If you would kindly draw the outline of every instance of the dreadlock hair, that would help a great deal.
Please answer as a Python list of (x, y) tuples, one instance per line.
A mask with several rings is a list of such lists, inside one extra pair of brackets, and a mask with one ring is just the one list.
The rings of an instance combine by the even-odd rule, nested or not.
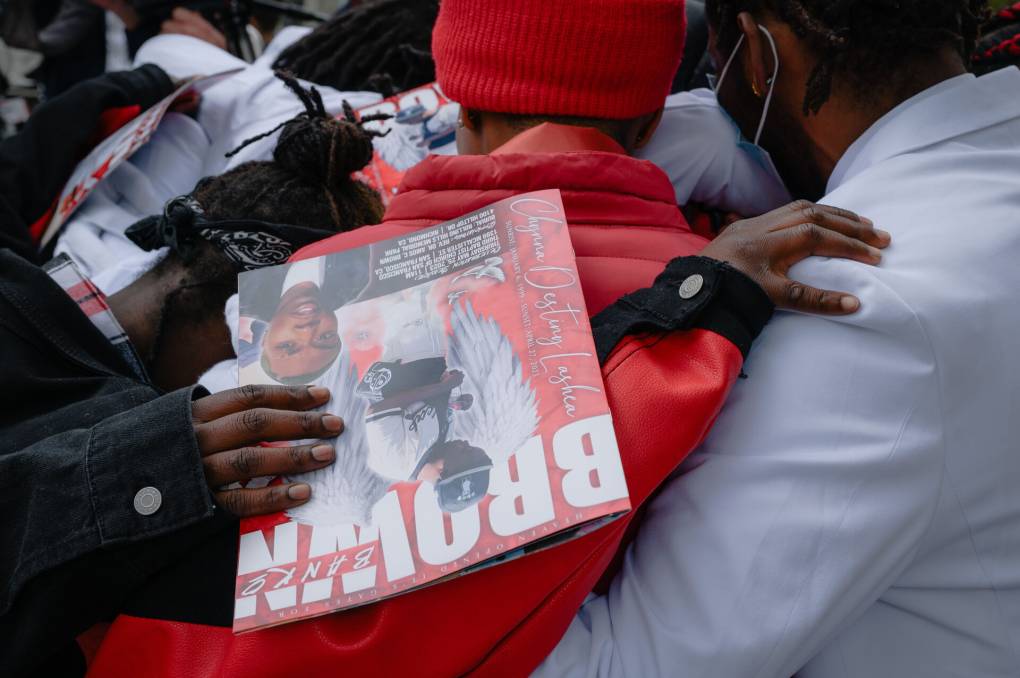
[(379, 92), (386, 97), (435, 80), (435, 71), (431, 51), (431, 34), (438, 12), (438, 0), (372, 0), (340, 12), (330, 20), (320, 25), (307, 36), (282, 52), (274, 64), (274, 68), (289, 70), (302, 79), (342, 91), (367, 90)]
[(350, 176), (370, 163), (373, 153), (372, 138), (381, 134), (364, 128), (361, 123), (381, 118), (376, 115), (359, 120), (349, 105), (344, 101), (344, 119), (334, 118), (326, 112), (319, 92), (313, 87), (306, 91), (291, 74), (277, 72), (277, 76), (304, 103), (305, 111), (271, 130), (244, 141), (229, 157), (251, 143), (282, 129), (271, 161), (253, 161), (244, 163), (221, 175), (204, 179), (197, 185), (193, 195), (210, 218), (225, 219), (247, 218), (340, 232), (379, 222), (384, 210), (377, 191)]
[(974, 48), (986, 10), (987, 0), (707, 0), (706, 9), (710, 22), (717, 28), (718, 42), (722, 51), (732, 50), (739, 36), (736, 18), (740, 12), (770, 12), (791, 26), (796, 35), (807, 42), (819, 59), (808, 79), (803, 106), (804, 114), (817, 113), (830, 96), (834, 76), (838, 75), (848, 83), (862, 100), (872, 100), (877, 93), (904, 86), (903, 78), (894, 78), (895, 66), (906, 64), (919, 55), (931, 54), (947, 45), (954, 45), (967, 63)]
[[(248, 219), (339, 232), (378, 222), (383, 212), (379, 195), (368, 186), (352, 178), (352, 173), (366, 166), (373, 156), (372, 138), (380, 134), (363, 128), (362, 122), (389, 117), (377, 115), (358, 120), (350, 106), (344, 103), (344, 119), (334, 119), (325, 111), (320, 94), (313, 88), (305, 90), (292, 75), (276, 73), (303, 104), (306, 110), (272, 130), (244, 141), (239, 149), (282, 129), (271, 160), (247, 162), (219, 176), (203, 178), (192, 193), (209, 220)], [(225, 302), (237, 289), (237, 266), (208, 241), (199, 238), (185, 256), (173, 250), (146, 274), (155, 280), (171, 280), (173, 286), (150, 321), (155, 325), (154, 340), (142, 361), (151, 369), (175, 328), (207, 322), (209, 318), (221, 318)]]

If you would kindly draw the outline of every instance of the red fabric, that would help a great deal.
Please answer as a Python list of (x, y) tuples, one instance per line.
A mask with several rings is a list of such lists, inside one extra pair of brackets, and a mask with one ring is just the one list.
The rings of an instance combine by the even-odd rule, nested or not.
[(57, 204), (59, 200), (59, 196), (54, 198), (53, 202), (47, 211), (29, 227), (30, 235), (34, 242), (38, 245), (56, 209)]
[(1020, 1), (1010, 6), (1002, 8), (999, 12), (996, 13), (995, 18), (1000, 22), (1005, 22), (1020, 21)]
[(682, 56), (686, 26), (684, 0), (443, 0), (434, 29), (432, 45), (438, 82), (447, 96), (469, 109), (524, 114), (544, 114), (619, 119), (635, 117), (662, 108)]
[(712, 218), (710, 212), (696, 205), (689, 205), (685, 209), (685, 213), (693, 232), (709, 240), (714, 239), (716, 235)]
[[(617, 554), (636, 511), (606, 526), (563, 545), (450, 581), (347, 612), (236, 636), (228, 629), (121, 616), (114, 622), (89, 676), (278, 676), (297, 672), (303, 675), (515, 676), (528, 674), (551, 651), (585, 598)], [(690, 232), (673, 201), (673, 189), (665, 175), (649, 163), (605, 151), (584, 151), (552, 154), (508, 152), (489, 156), (432, 157), (409, 172), (382, 225), (342, 234), (299, 251), (299, 259), (352, 248), (449, 219), (516, 193), (555, 186), (561, 189), (589, 310), (592, 314), (625, 293), (650, 283), (669, 259), (698, 251), (705, 241)], [(639, 507), (707, 433), (742, 365), (739, 349), (718, 335), (700, 330), (659, 337), (627, 338), (602, 368), (633, 506)], [(543, 126), (525, 134), (515, 147), (519, 151), (543, 147), (558, 126)]]
[(105, 110), (100, 116), (98, 126), (92, 141), (91, 146), (93, 147), (117, 131), (140, 114), (142, 111), (141, 105), (136, 104), (115, 108)]
[(110, 625), (106, 623), (98, 623), (77, 637), (76, 641), (87, 665), (91, 664), (94, 659), (96, 653), (104, 640), (106, 633)]
[(543, 153), (542, 149), (561, 146), (564, 138), (571, 138), (583, 148), (603, 147), (612, 140), (597, 131), (547, 123), (524, 132), (491, 156), (432, 156), (410, 170), (385, 214), (384, 223), (337, 236), (303, 248), (294, 258), (317, 256), (342, 248), (357, 247), (444, 221), (519, 193), (557, 187), (562, 194), (588, 311), (593, 315), (625, 293), (649, 285), (672, 258), (699, 251), (707, 241), (691, 232), (675, 202), (675, 192), (667, 176), (654, 164), (612, 152), (598, 151)]

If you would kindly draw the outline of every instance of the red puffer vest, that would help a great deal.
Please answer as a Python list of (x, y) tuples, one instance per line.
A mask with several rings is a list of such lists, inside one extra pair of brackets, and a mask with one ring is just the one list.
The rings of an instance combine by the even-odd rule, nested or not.
[[(636, 512), (578, 539), (489, 569), (351, 611), (236, 636), (228, 628), (122, 615), (114, 622), (90, 669), (90, 676), (256, 676), (527, 675), (551, 651), (583, 601), (612, 564)], [(674, 202), (674, 191), (667, 177), (652, 164), (627, 157), (616, 143), (596, 131), (546, 124), (521, 135), (490, 156), (431, 157), (408, 173), (382, 224), (343, 234), (301, 250), (300, 259), (355, 247), (447, 220), (517, 193), (548, 188), (561, 189), (589, 313), (596, 313), (625, 293), (649, 285), (670, 259), (698, 252), (706, 241), (690, 232)], [(706, 434), (739, 372), (743, 359), (737, 347), (721, 336), (703, 329), (660, 337), (626, 338), (604, 364), (603, 373), (633, 505), (638, 508)]]

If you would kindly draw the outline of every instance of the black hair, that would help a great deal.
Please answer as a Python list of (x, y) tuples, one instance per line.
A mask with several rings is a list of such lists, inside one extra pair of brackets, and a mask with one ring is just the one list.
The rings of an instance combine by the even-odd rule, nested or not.
[(435, 69), (431, 51), (431, 33), (438, 14), (438, 0), (373, 0), (342, 11), (281, 53), (273, 67), (291, 71), (302, 79), (342, 91), (369, 90), (389, 96), (435, 80)]
[(905, 85), (904, 79), (913, 73), (897, 75), (897, 67), (909, 64), (918, 56), (933, 53), (949, 45), (955, 46), (966, 63), (974, 49), (986, 11), (987, 0), (707, 0), (706, 8), (711, 24), (716, 27), (719, 47), (723, 52), (733, 50), (739, 37), (737, 15), (741, 12), (770, 12), (789, 25), (797, 36), (806, 42), (817, 56), (818, 61), (808, 79), (803, 106), (804, 114), (817, 113), (830, 96), (834, 76), (838, 75), (850, 84), (862, 101), (869, 101), (879, 92)]
[[(384, 209), (377, 191), (350, 176), (370, 163), (373, 153), (372, 138), (380, 133), (365, 129), (348, 104), (344, 102), (344, 118), (333, 118), (325, 110), (317, 89), (304, 90), (292, 75), (278, 71), (277, 75), (299, 98), (307, 110), (272, 130), (247, 140), (227, 156), (232, 155), (249, 144), (282, 129), (271, 161), (253, 161), (244, 163), (221, 175), (200, 180), (193, 194), (209, 218), (222, 220), (244, 218), (342, 232), (380, 221)], [(379, 118), (370, 115), (364, 121)]]
[[(382, 202), (377, 192), (350, 175), (368, 164), (373, 155), (372, 138), (380, 133), (365, 130), (345, 101), (343, 119), (332, 118), (325, 110), (319, 93), (313, 88), (306, 90), (288, 73), (276, 73), (305, 105), (305, 111), (274, 129), (246, 141), (230, 155), (252, 142), (282, 129), (272, 160), (247, 162), (221, 175), (201, 179), (192, 194), (201, 206), (206, 217), (213, 220), (250, 219), (322, 230), (342, 232), (378, 222), (382, 214)], [(165, 299), (158, 315), (156, 337), (149, 355), (142, 358), (149, 366), (159, 353), (168, 323), (199, 323), (212, 314), (222, 314), (226, 299), (237, 291), (237, 269), (225, 255), (208, 242), (200, 239), (187, 258), (172, 250), (151, 272), (152, 277), (176, 277), (180, 281)], [(381, 116), (367, 116), (364, 121), (377, 119)]]

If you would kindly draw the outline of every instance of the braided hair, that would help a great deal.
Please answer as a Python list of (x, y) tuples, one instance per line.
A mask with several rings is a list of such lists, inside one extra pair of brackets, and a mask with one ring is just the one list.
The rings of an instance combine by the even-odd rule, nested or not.
[(379, 119), (378, 115), (358, 120), (350, 106), (344, 101), (344, 118), (334, 118), (326, 112), (319, 92), (313, 87), (306, 91), (292, 74), (277, 72), (277, 76), (304, 103), (305, 111), (271, 130), (245, 141), (227, 156), (235, 154), (249, 144), (282, 129), (271, 161), (253, 161), (244, 163), (221, 175), (204, 179), (197, 185), (193, 195), (210, 218), (223, 220), (246, 218), (340, 232), (379, 222), (384, 211), (378, 192), (350, 176), (370, 163), (373, 153), (372, 138), (381, 133), (365, 129), (362, 122)]
[(902, 83), (893, 77), (894, 66), (907, 63), (919, 54), (931, 54), (947, 45), (955, 45), (966, 63), (974, 49), (986, 10), (987, 0), (707, 0), (706, 7), (710, 22), (718, 29), (718, 43), (722, 51), (733, 49), (739, 37), (736, 18), (741, 11), (770, 12), (789, 25), (798, 37), (806, 41), (819, 59), (808, 79), (803, 105), (804, 114), (817, 113), (831, 95), (833, 79), (837, 74), (851, 86), (858, 97), (866, 101), (883, 89), (899, 87)]
[(335, 17), (319, 26), (304, 38), (282, 52), (273, 67), (290, 71), (302, 79), (342, 91), (367, 90), (379, 92), (386, 97), (435, 80), (435, 71), (431, 51), (431, 34), (438, 12), (438, 0), (372, 0), (340, 12)]

